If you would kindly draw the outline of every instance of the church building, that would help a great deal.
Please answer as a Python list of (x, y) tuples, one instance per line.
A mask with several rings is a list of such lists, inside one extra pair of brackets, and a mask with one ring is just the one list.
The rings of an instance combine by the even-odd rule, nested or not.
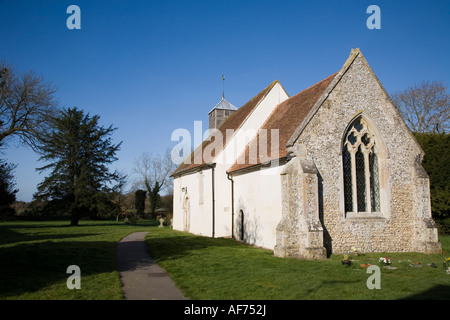
[(421, 164), (424, 153), (385, 90), (358, 48), (353, 50), (339, 71), (291, 97), (276, 80), (241, 107), (237, 108), (223, 98), (209, 113), (209, 137), (173, 172), (174, 184), (173, 229), (211, 237), (227, 237), (272, 250), (276, 256), (306, 259), (325, 259), (331, 254), (348, 253), (356, 248), (361, 252), (410, 252), (441, 253), (441, 245), (438, 241), (437, 229), (431, 215), (429, 179)]

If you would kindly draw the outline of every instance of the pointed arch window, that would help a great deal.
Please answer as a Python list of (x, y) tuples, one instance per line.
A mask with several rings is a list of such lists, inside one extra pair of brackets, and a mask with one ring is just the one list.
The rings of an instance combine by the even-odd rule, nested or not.
[(376, 137), (369, 129), (368, 123), (360, 116), (350, 125), (344, 137), (342, 155), (344, 186), (344, 204), (346, 213), (375, 213), (380, 212), (379, 162), (377, 151)]

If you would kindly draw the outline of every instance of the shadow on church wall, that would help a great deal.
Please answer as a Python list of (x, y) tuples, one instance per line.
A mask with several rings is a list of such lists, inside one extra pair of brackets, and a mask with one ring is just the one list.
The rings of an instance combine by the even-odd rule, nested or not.
[(235, 231), (236, 229), (235, 238), (237, 240), (239, 240), (249, 244), (256, 244), (261, 243), (262, 239), (260, 232), (260, 218), (257, 216), (250, 216), (249, 211), (247, 207), (244, 202), (240, 198), (238, 207), (239, 209), (235, 218)]
[(319, 219), (322, 225), (323, 229), (323, 243), (325, 248), (327, 252), (327, 258), (331, 257), (332, 251), (332, 240), (324, 222), (324, 218), (323, 197), (323, 179), (319, 171), (318, 176), (318, 190), (319, 200), (318, 198), (319, 206)]

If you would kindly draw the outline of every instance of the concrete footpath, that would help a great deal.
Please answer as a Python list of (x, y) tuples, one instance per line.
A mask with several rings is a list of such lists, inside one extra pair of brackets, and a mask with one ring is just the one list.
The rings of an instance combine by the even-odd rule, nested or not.
[(127, 236), (120, 241), (117, 246), (117, 261), (118, 269), (123, 286), (122, 289), (126, 300), (187, 300), (166, 272), (156, 264), (149, 254), (144, 240), (147, 232), (136, 232)]

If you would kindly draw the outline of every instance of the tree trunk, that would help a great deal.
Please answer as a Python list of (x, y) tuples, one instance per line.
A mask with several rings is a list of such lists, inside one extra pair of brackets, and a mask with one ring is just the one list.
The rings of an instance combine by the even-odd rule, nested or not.
[(69, 225), (74, 226), (78, 226), (79, 218), (74, 215), (72, 215), (71, 220), (71, 224)]
[(72, 208), (71, 213), (71, 226), (78, 226), (78, 223), (81, 217), (80, 211), (79, 208)]

